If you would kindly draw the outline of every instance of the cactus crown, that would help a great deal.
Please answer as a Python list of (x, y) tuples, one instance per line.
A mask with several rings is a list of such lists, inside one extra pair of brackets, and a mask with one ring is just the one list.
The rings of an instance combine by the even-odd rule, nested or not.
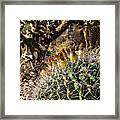
[[(66, 65), (62, 66), (58, 64), (53, 64), (50, 71), (48, 71), (49, 73), (44, 76), (44, 77), (42, 76), (43, 81), (44, 81), (41, 85), (38, 96), (38, 99), (43, 100), (86, 100), (99, 100), (100, 98), (100, 87), (99, 89), (100, 81), (100, 66), (99, 61), (95, 58), (99, 56), (94, 53), (91, 58), (91, 56), (89, 53), (91, 53), (91, 50), (88, 54), (88, 56), (84, 58), (80, 58), (78, 55), (76, 60), (75, 58), (75, 61), (72, 61), (69, 59), (68, 58), (66, 62), (65, 60), (65, 64)], [(46, 72), (47, 74), (47, 70)], [(97, 52), (97, 49), (96, 50)]]

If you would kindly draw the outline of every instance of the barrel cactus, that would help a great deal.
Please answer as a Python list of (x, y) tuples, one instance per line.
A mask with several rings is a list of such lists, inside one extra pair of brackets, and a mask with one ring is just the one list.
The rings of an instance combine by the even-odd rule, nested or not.
[(100, 98), (100, 64), (98, 59), (97, 61), (96, 55), (98, 58), (98, 54), (94, 54), (90, 59), (90, 55), (89, 54), (89, 58), (79, 58), (79, 57), (74, 61), (67, 60), (66, 66), (62, 67), (58, 65), (53, 65), (50, 73), (43, 78), (44, 80), (44, 81), (41, 85), (38, 96), (39, 101), (40, 100), (99, 100)]

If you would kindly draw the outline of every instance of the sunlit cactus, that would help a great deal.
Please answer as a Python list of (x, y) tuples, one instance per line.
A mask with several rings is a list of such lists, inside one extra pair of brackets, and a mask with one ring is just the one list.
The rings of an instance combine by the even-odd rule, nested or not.
[[(72, 62), (69, 58), (66, 62), (66, 64), (64, 64), (64, 67), (62, 67), (58, 65), (57, 64), (51, 67), (51, 71), (49, 75), (47, 75), (44, 77), (44, 81), (41, 86), (40, 89), (38, 96), (38, 99), (43, 100), (99, 100), (100, 98), (100, 87), (99, 89), (100, 83), (100, 66), (99, 62), (96, 58), (96, 57), (95, 53), (93, 57), (93, 54), (91, 59), (89, 54), (88, 57), (90, 58), (81, 58), (77, 57), (77, 59), (73, 61)], [(95, 60), (94, 58), (95, 56)]]

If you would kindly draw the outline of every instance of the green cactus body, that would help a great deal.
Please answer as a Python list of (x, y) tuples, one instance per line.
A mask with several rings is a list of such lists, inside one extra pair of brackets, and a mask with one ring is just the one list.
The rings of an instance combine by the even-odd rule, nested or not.
[(43, 83), (42, 87), (40, 87), (40, 91), (38, 95), (39, 96), (38, 99), (43, 100), (99, 100), (100, 98), (100, 77), (100, 64), (96, 61), (94, 60), (78, 59), (74, 62), (72, 62), (68, 60), (65, 68), (62, 68), (58, 66), (54, 66), (53, 71), (52, 71), (50, 76), (46, 76), (46, 81), (44, 82)]

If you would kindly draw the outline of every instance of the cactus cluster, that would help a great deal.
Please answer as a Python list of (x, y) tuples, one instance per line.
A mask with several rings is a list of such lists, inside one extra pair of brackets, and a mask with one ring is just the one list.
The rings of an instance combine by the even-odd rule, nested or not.
[(66, 66), (64, 67), (62, 67), (58, 65), (53, 65), (51, 69), (51, 72), (43, 78), (44, 80), (44, 81), (41, 85), (38, 96), (39, 101), (40, 100), (99, 100), (100, 98), (100, 64), (98, 60), (94, 57), (99, 56), (94, 54), (94, 56), (92, 55), (91, 59), (89, 54), (89, 58), (80, 58), (78, 57), (76, 61), (72, 62), (74, 61), (67, 60)]

